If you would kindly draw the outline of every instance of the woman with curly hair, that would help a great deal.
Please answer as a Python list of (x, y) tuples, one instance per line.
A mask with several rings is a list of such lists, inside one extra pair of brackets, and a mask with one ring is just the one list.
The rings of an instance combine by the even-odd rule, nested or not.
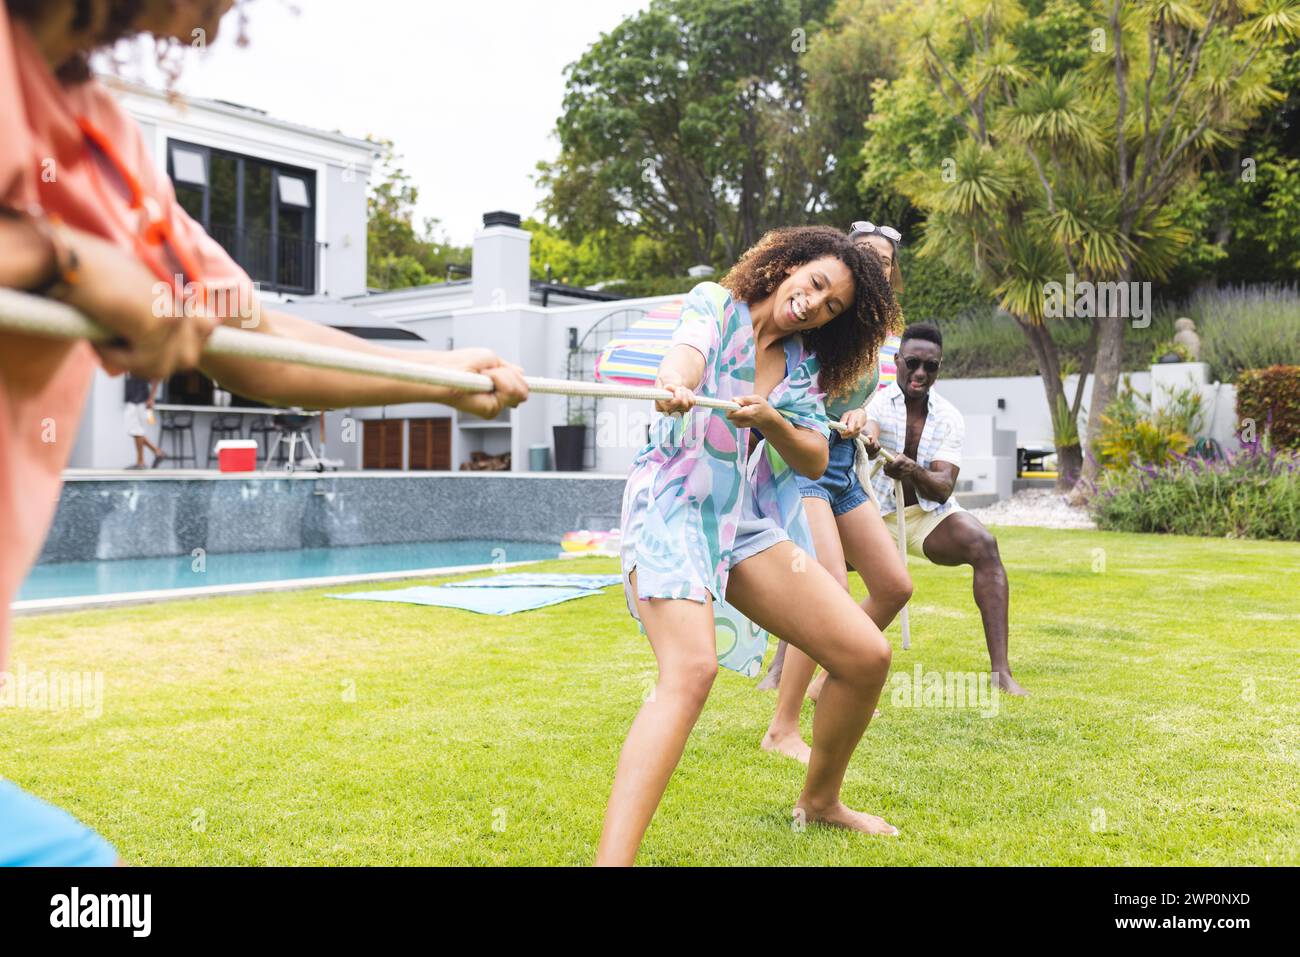
[[(868, 595), (861, 607), (883, 633), (912, 595), (912, 581), (877, 507), (855, 475), (855, 439), (866, 426), (866, 405), (876, 393), (881, 376), (874, 354), (860, 378), (846, 388), (826, 396), (827, 415), (839, 419), (848, 429), (829, 438), (829, 465), (820, 478), (799, 477), (798, 483), (818, 562), (847, 590), (847, 560), (867, 585)], [(809, 687), (816, 665), (808, 655), (782, 641), (760, 688), (779, 688), (776, 710), (761, 743), (762, 749), (807, 762), (812, 751), (800, 733), (800, 711), (805, 692), (817, 702), (825, 676)], [(903, 283), (897, 255), (901, 234), (892, 227), (862, 221), (853, 223), (848, 236), (857, 246), (878, 258), (895, 293), (901, 292)], [(889, 333), (901, 333), (901, 316)]]
[[(773, 230), (748, 251), (720, 283), (702, 283), (691, 292), (656, 383), (674, 396), (659, 402), (650, 440), (634, 461), (623, 498), (622, 563), (628, 611), (641, 622), (658, 662), (658, 683), (633, 722), (620, 756), (597, 855), (597, 864), (631, 864), (710, 690), (717, 668), (712, 602), (724, 599), (756, 624), (804, 651), (829, 673), (815, 719), (814, 745), (804, 786), (795, 806), (796, 818), (876, 834), (898, 833), (881, 818), (847, 808), (839, 798), (846, 766), (870, 719), (888, 671), (891, 649), (871, 620), (827, 571), (807, 556), (812, 546), (794, 473), (816, 479), (828, 465), (828, 429), (822, 390), (841, 391), (859, 379), (897, 316), (897, 306), (879, 261), (828, 226)], [(695, 408), (695, 393), (739, 403), (739, 411)]]

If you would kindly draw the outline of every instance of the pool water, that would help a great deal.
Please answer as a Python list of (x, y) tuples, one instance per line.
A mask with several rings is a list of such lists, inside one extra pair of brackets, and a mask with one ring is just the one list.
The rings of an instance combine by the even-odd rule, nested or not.
[(458, 541), (212, 554), (86, 562), (51, 563), (36, 566), (18, 591), (18, 601), (93, 596), (135, 592), (365, 574), (553, 558), (561, 552), (557, 544), (466, 540)]

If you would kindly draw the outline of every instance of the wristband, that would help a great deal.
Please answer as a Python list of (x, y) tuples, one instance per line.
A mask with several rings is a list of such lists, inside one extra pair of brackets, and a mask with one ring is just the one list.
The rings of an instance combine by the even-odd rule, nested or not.
[(0, 206), (0, 216), (29, 223), (38, 233), (49, 249), (50, 266), (49, 273), (24, 291), (37, 295), (60, 299), (66, 298), (80, 282), (80, 264), (78, 256), (70, 244), (66, 227), (57, 216), (45, 214), (39, 206), (32, 205), (26, 210), (18, 210), (11, 207)]

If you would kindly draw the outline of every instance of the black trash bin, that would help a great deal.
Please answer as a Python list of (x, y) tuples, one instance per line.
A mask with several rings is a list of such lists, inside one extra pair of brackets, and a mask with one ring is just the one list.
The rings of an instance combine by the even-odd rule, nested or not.
[(553, 426), (553, 432), (555, 452), (555, 466), (557, 471), (581, 471), (583, 467), (586, 425), (565, 425), (563, 426)]

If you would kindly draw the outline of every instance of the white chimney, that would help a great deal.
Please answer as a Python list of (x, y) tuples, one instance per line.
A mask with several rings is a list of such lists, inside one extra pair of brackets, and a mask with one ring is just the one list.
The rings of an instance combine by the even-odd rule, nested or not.
[(520, 227), (521, 220), (518, 214), (501, 211), (485, 213), (483, 218), (484, 228), (474, 236), (472, 267), (472, 299), (475, 307), (486, 307), (528, 304), (529, 300), (529, 251), (531, 234)]

